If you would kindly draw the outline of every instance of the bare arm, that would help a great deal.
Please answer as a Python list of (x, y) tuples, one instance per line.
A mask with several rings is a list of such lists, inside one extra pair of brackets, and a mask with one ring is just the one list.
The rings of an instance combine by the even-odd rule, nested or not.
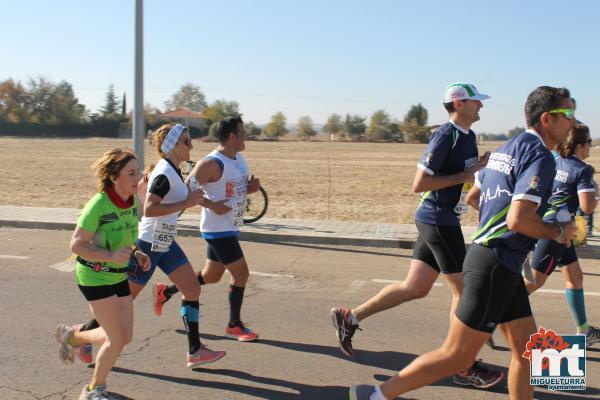
[(474, 177), (474, 172), (466, 171), (448, 175), (430, 175), (422, 169), (417, 169), (412, 187), (413, 192), (417, 193), (429, 191), (433, 191), (461, 184), (467, 182), (473, 182)]
[(127, 262), (133, 250), (129, 247), (118, 249), (112, 252), (106, 249), (102, 249), (91, 243), (91, 242), (96, 232), (91, 232), (77, 226), (72, 236), (70, 246), (72, 252), (89, 261), (106, 262), (111, 262), (121, 264)]
[(251, 194), (256, 192), (259, 191), (260, 187), (260, 183), (259, 179), (254, 177), (254, 175), (251, 175), (250, 179), (248, 181), (248, 185), (247, 194)]
[(150, 193), (145, 200), (144, 215), (148, 217), (157, 217), (166, 215), (181, 211), (185, 209), (190, 208), (202, 202), (204, 198), (204, 193), (200, 190), (193, 192), (188, 190), (188, 197), (184, 200), (179, 202), (168, 204), (161, 204), (162, 198), (156, 194)]
[(474, 182), (474, 173), (485, 167), (489, 158), (490, 153), (486, 152), (483, 156), (480, 157), (477, 164), (465, 171), (454, 174), (441, 176), (442, 175), (430, 175), (422, 169), (417, 169), (413, 183), (412, 189), (414, 193), (418, 193), (428, 191), (433, 191), (438, 190), (468, 182)]
[(598, 203), (597, 196), (597, 192), (583, 192), (578, 194), (580, 209), (587, 215), (591, 214), (595, 209)]
[[(508, 228), (512, 231), (534, 238), (541, 238), (555, 240), (559, 235), (561, 231), (554, 223), (546, 223), (537, 213), (537, 203), (529, 200), (522, 199), (513, 201), (510, 206), (506, 220)], [(576, 232), (576, 227), (572, 222), (562, 223), (564, 233), (560, 243), (569, 245)]]
[[(199, 184), (202, 185), (211, 182), (216, 182), (221, 178), (222, 172), (217, 162), (213, 159), (205, 159), (196, 164), (189, 176), (195, 176)], [(204, 197), (199, 204), (203, 207), (209, 209), (219, 215), (225, 214), (231, 210), (231, 208), (224, 205), (226, 199), (218, 201), (212, 201)]]
[(474, 184), (468, 193), (465, 199), (466, 203), (476, 210), (479, 210), (479, 200), (481, 191), (480, 188), (475, 185)]

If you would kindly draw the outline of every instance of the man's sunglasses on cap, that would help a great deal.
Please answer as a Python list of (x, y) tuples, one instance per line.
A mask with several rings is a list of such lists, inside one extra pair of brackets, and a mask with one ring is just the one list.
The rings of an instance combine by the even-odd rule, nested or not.
[(555, 109), (548, 111), (548, 113), (553, 114), (561, 113), (562, 114), (568, 119), (571, 120), (575, 118), (575, 109), (561, 108), (557, 109)]

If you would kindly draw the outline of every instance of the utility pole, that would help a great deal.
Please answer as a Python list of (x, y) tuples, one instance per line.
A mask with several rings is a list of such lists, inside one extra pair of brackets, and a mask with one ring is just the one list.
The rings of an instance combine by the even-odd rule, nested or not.
[(134, 98), (133, 121), (133, 149), (137, 156), (137, 165), (140, 170), (144, 170), (144, 149), (145, 123), (143, 109), (144, 105), (143, 96), (143, 0), (135, 0), (135, 51), (134, 74)]

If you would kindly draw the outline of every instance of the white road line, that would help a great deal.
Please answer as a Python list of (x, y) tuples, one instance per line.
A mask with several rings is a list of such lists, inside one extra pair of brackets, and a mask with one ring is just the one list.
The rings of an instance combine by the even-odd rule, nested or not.
[(76, 263), (74, 259), (70, 258), (69, 258), (64, 261), (51, 265), (49, 267), (59, 271), (62, 272), (71, 272), (75, 271), (75, 267)]
[[(372, 282), (377, 283), (387, 283), (389, 284), (400, 283), (404, 282), (401, 280), (397, 280), (379, 279), (372, 279)], [(436, 282), (432, 285), (435, 286), (440, 287), (444, 286), (442, 283)]]
[(0, 255), (0, 258), (8, 259), (25, 260), (30, 258), (30, 256), (25, 256), (7, 255)]
[(294, 278), (294, 275), (284, 274), (268, 273), (264, 272), (250, 271), (250, 274), (253, 275), (267, 277), (279, 277), (290, 278)]
[[(535, 292), (558, 294), (564, 294), (565, 292), (565, 290), (546, 289), (539, 289)], [(589, 296), (600, 296), (600, 292), (586, 291), (584, 291), (584, 295)]]

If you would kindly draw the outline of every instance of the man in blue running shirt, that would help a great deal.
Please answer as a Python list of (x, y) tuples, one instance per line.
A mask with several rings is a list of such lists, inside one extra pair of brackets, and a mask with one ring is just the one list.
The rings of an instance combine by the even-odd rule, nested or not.
[(350, 388), (350, 400), (385, 400), (430, 384), (470, 366), (483, 345), (498, 325), (505, 336), (512, 352), (508, 381), (510, 398), (522, 400), (533, 399), (533, 388), (529, 383), (529, 361), (521, 356), (525, 350), (530, 335), (537, 331), (520, 268), (536, 238), (545, 238), (568, 244), (576, 231), (574, 223), (545, 223), (542, 218), (544, 206), (551, 192), (555, 171), (554, 159), (549, 149), (564, 141), (575, 122), (570, 93), (567, 89), (543, 86), (536, 89), (528, 96), (525, 107), (528, 130), (512, 139), (492, 153), (486, 166), (478, 175), (479, 187), (472, 190), (480, 192), (480, 224), (463, 263), (464, 287), (456, 312), (452, 317), (447, 338), (441, 347), (418, 358), (381, 386), (355, 385)]

